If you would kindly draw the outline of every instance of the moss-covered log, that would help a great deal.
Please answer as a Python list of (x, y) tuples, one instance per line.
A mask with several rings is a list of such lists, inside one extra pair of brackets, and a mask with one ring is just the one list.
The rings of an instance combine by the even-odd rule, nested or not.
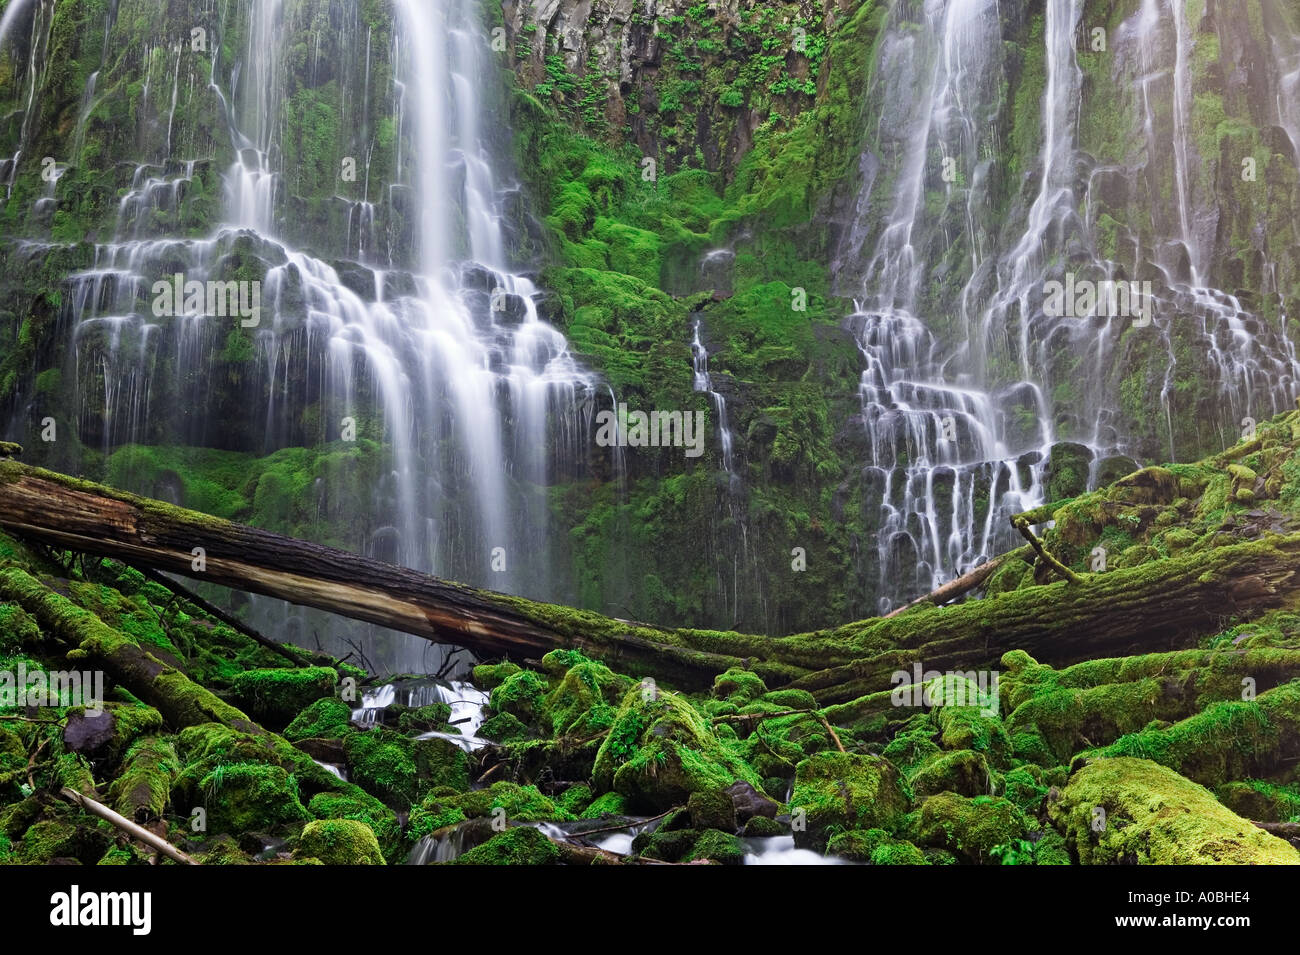
[(469, 649), (484, 657), (538, 658), (555, 648), (578, 648), (626, 673), (654, 676), (686, 686), (709, 685), (715, 675), (735, 666), (754, 670), (772, 686), (789, 684), (812, 692), (822, 704), (844, 702), (891, 687), (893, 673), (919, 663), (929, 671), (993, 666), (1007, 650), (1022, 649), (1042, 662), (1056, 664), (1094, 656), (1168, 650), (1232, 617), (1243, 618), (1300, 602), (1300, 535), (1275, 535), (1226, 546), (1192, 550), (1170, 558), (947, 607), (919, 607), (895, 617), (869, 619), (833, 629), (781, 638), (709, 630), (667, 629), (472, 588), (354, 554), (252, 528), (10, 461), (0, 461), (0, 525), (35, 539), (83, 552), (110, 556), (310, 606)]

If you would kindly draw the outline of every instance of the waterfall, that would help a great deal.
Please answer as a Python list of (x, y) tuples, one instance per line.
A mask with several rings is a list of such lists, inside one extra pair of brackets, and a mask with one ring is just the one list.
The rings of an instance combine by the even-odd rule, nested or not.
[[(478, 6), (466, 0), (398, 0), (392, 50), (392, 121), (399, 143), (384, 215), (411, 224), (411, 261), (373, 258), (376, 206), (367, 200), (351, 206), (345, 237), (332, 237), (359, 257), (347, 269), (290, 239), (282, 134), (287, 85), (287, 5), (280, 0), (246, 0), (247, 34), (236, 63), (213, 67), (210, 92), (227, 115), (232, 159), (225, 170), (222, 221), (206, 239), (186, 238), (172, 218), (188, 194), (203, 157), (177, 155), (171, 125), (181, 78), (179, 47), (147, 72), (147, 95), (166, 120), (166, 156), (142, 158), (120, 203), (113, 238), (95, 245), (92, 267), (70, 276), (68, 303), (83, 441), (108, 453), (126, 443), (210, 445), (224, 425), (216, 408), (224, 386), (218, 359), (232, 329), (231, 320), (191, 313), (161, 318), (150, 312), (151, 290), (158, 279), (226, 280), (241, 262), (261, 263), (262, 319), (248, 331), (256, 361), (251, 393), (266, 396), (261, 414), (240, 411), (271, 452), (310, 402), (321, 408), (321, 432), (303, 434), (297, 442), (338, 441), (346, 420), (364, 421), (374, 408), (391, 466), (369, 502), (351, 501), (318, 480), (323, 534), (357, 508), (376, 517), (366, 536), (346, 543), (385, 559), (485, 587), (546, 598), (554, 585), (549, 557), (547, 484), (554, 468), (580, 469), (597, 378), (576, 362), (563, 335), (541, 318), (534, 281), (512, 268), (503, 231), (505, 193), (512, 188), (489, 135), (495, 72)], [(364, 58), (368, 91), (371, 65), (370, 30), (346, 26), (344, 40)], [(280, 616), (281, 625), (307, 630), (297, 611)], [(47, 254), (57, 244), (32, 242), (32, 256)]]
[(718, 420), (719, 442), (723, 460), (723, 467), (733, 488), (739, 479), (734, 467), (733, 454), (733, 436), (729, 426), (725, 397), (713, 389), (713, 384), (708, 371), (708, 360), (709, 354), (701, 339), (701, 322), (697, 318), (693, 324), (692, 356), (693, 368), (693, 391), (708, 393)]
[[(934, 587), (983, 559), (1006, 540), (1006, 515), (1035, 503), (1047, 431), (1013, 436), (1005, 405), (1030, 399), (1041, 422), (1045, 418), (1036, 386), (1026, 380), (995, 396), (980, 386), (981, 370), (969, 364), (970, 351), (947, 351), (921, 312), (920, 288), (930, 265), (918, 245), (928, 224), (927, 200), (935, 191), (934, 154), (941, 156), (944, 209), (956, 202), (972, 248), (971, 271), (982, 272), (975, 211), (989, 144), (982, 140), (987, 110), (995, 107), (988, 82), (1000, 45), (996, 0), (952, 0), (925, 4), (923, 31), (903, 20), (894, 25), (882, 51), (882, 76), (888, 77), (875, 155), (896, 155), (893, 203), (864, 268), (857, 311), (850, 319), (865, 364), (858, 393), (871, 450), (865, 473), (881, 510), (877, 526), (878, 600), (882, 613), (899, 600)], [(850, 235), (864, 244), (872, 230), (869, 204), (861, 200)], [(905, 88), (923, 91), (920, 109), (910, 98), (893, 95)], [(864, 157), (862, 168), (873, 168), (881, 159)], [(967, 191), (956, 184), (959, 175), (969, 178)]]

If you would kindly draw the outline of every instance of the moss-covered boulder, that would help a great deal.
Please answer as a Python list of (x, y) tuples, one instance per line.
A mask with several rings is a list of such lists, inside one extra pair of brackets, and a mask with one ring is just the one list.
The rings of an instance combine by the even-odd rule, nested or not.
[(522, 742), (536, 738), (538, 734), (529, 728), (516, 717), (509, 713), (500, 713), (492, 716), (482, 723), (477, 734), (480, 738), (502, 743), (513, 743)]
[(953, 752), (941, 752), (936, 754), (907, 776), (915, 797), (919, 798), (947, 791), (971, 797), (992, 794), (993, 779), (985, 755), (972, 750), (960, 750)]
[(344, 742), (350, 780), (397, 809), (407, 809), (426, 792), (436, 787), (447, 787), (459, 791), (469, 788), (468, 755), (452, 741), (440, 738), (414, 740), (381, 726), (366, 731), (349, 734)]
[(232, 695), (239, 706), (260, 722), (273, 728), (284, 728), (300, 711), (314, 701), (332, 695), (338, 680), (337, 670), (327, 667), (308, 667), (304, 668), (287, 668), (255, 669), (236, 674), (232, 686)]
[[(562, 672), (557, 684), (545, 697), (542, 704), (544, 720), (553, 736), (568, 735), (573, 737), (587, 738), (602, 732), (612, 724), (617, 706), (633, 681), (614, 673), (605, 665), (580, 658)], [(558, 663), (559, 659), (551, 659), (552, 665)], [(553, 651), (545, 657), (552, 658)]]
[(764, 681), (756, 674), (748, 670), (732, 667), (715, 678), (712, 690), (713, 697), (719, 700), (724, 700), (734, 705), (742, 706), (763, 697), (768, 691)]
[(613, 816), (619, 816), (626, 815), (628, 811), (627, 799), (622, 794), (615, 792), (609, 792), (596, 797), (580, 814), (581, 819), (598, 819), (608, 815)]
[(352, 708), (342, 700), (332, 697), (326, 697), (313, 701), (298, 713), (285, 729), (282, 735), (293, 743), (308, 739), (341, 739), (354, 729), (351, 723)]
[(107, 823), (98, 823), (88, 817), (66, 813), (61, 818), (41, 820), (27, 829), (13, 851), (15, 861), (24, 865), (46, 865), (52, 863), (66, 863), (92, 865), (99, 860), (110, 845), (109, 827)]
[(385, 860), (373, 830), (364, 822), (346, 819), (314, 820), (305, 826), (300, 836), (294, 855), (295, 859), (314, 858), (327, 865), (384, 865)]
[(510, 676), (521, 672), (522, 667), (510, 662), (502, 662), (494, 664), (481, 664), (474, 667), (472, 671), (472, 681), (475, 686), (486, 691), (490, 691), (500, 685)]
[(1300, 853), (1284, 841), (1263, 831), (1218, 802), (1209, 791), (1166, 767), (1149, 760), (1122, 757), (1091, 759), (1074, 773), (1065, 789), (1048, 801), (1049, 818), (1062, 831), (1082, 864), (1300, 864)]
[(686, 802), (692, 792), (718, 792), (740, 779), (758, 787), (760, 779), (729, 744), (717, 737), (703, 716), (684, 698), (672, 692), (634, 687), (628, 691), (597, 754), (593, 770), (593, 784), (600, 792), (611, 789), (625, 796), (632, 811), (658, 812)]
[(967, 863), (986, 864), (993, 860), (991, 850), (995, 847), (1028, 838), (1030, 823), (1018, 807), (1006, 799), (987, 796), (969, 798), (950, 793), (942, 793), (925, 799), (916, 824), (916, 841), (920, 844), (947, 849)]
[(402, 834), (395, 812), (379, 800), (355, 786), (349, 786), (345, 792), (321, 792), (312, 797), (307, 807), (310, 814), (318, 820), (353, 820), (366, 824), (374, 834), (386, 859), (394, 860), (401, 848)]
[(922, 851), (910, 842), (895, 837), (881, 829), (851, 830), (838, 833), (829, 840), (826, 851), (827, 855), (855, 862), (876, 865), (925, 865), (929, 864)]
[(697, 791), (690, 795), (687, 802), (687, 808), (693, 827), (699, 829), (714, 829), (734, 833), (737, 827), (735, 805), (730, 794), (725, 791)]
[(889, 830), (896, 828), (910, 807), (900, 774), (891, 762), (881, 757), (835, 752), (815, 754), (799, 764), (789, 805), (794, 821), (792, 825), (796, 846), (822, 851), (831, 836), (843, 830), (879, 828)]
[(733, 833), (712, 829), (705, 829), (695, 840), (684, 860), (688, 862), (706, 861), (727, 865), (740, 865), (744, 863), (745, 849), (743, 844)]
[(457, 857), (453, 864), (466, 865), (542, 865), (559, 863), (560, 851), (545, 835), (535, 828), (528, 826), (514, 826)]
[(489, 702), (490, 707), (494, 713), (509, 713), (525, 724), (534, 724), (541, 714), (544, 699), (547, 692), (547, 685), (542, 676), (532, 671), (522, 670), (508, 676), (496, 687), (491, 691)]
[(164, 727), (163, 717), (157, 709), (142, 703), (127, 703), (116, 701), (105, 701), (98, 712), (87, 713), (84, 706), (69, 709), (63, 732), (64, 745), (69, 750), (97, 760), (104, 760), (114, 764), (122, 758), (135, 740), (146, 734), (161, 732)]
[[(311, 817), (300, 801), (296, 781), (284, 769), (270, 764), (250, 763), (219, 764), (201, 780), (200, 787), (209, 831), (239, 834), (250, 831), (270, 831), (289, 825), (308, 821)], [(192, 808), (178, 803), (177, 808), (188, 814)]]
[(982, 691), (977, 682), (957, 674), (949, 674), (931, 682), (925, 690), (932, 707), (931, 716), (939, 732), (938, 744), (945, 750), (968, 749), (983, 753), (991, 766), (1001, 768), (1007, 764), (1011, 751), (1010, 737), (1000, 717), (1000, 687), (994, 686)]

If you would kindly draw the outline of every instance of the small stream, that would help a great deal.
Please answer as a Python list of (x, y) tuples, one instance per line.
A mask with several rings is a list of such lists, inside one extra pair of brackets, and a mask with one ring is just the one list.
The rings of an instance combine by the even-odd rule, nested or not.
[[(451, 707), (450, 723), (458, 729), (457, 733), (427, 732), (417, 738), (446, 738), (471, 753), (493, 743), (476, 735), (483, 722), (489, 695), (466, 681), (443, 681), (431, 678), (394, 681), (364, 692), (360, 706), (352, 710), (352, 722), (363, 727), (381, 726), (385, 710), (394, 705), (416, 708), (442, 702)], [(518, 823), (540, 829), (550, 839), (601, 849), (624, 857), (632, 853), (634, 840), (641, 832), (658, 827), (662, 817), (622, 817), (577, 820), (563, 823), (545, 822)], [(407, 865), (424, 865), (450, 862), (484, 840), (484, 819), (471, 819), (438, 835), (421, 837), (408, 855)], [(793, 836), (742, 838), (745, 865), (832, 865), (849, 864), (846, 860), (823, 856), (813, 851), (795, 848)], [(326, 763), (318, 764), (345, 780), (345, 768)]]

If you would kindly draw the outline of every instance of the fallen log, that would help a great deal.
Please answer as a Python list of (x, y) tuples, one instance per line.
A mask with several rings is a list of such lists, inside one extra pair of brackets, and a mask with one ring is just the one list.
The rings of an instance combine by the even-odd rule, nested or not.
[[(673, 631), (484, 591), (358, 555), (231, 522), (8, 460), (0, 460), (0, 526), (37, 541), (277, 598), (472, 650), (483, 657), (536, 658), (557, 647), (584, 648), (635, 675), (648, 674), (687, 685), (710, 682), (714, 673), (765, 657), (766, 638), (705, 631)], [(779, 679), (797, 675), (797, 668), (769, 666), (763, 674)]]
[(1003, 652), (1022, 649), (1040, 661), (1056, 665), (1107, 656), (1120, 656), (1185, 648), (1199, 636), (1217, 631), (1229, 619), (1245, 620), (1272, 608), (1300, 606), (1300, 535), (1273, 536), (1181, 555), (1129, 568), (1079, 576), (1078, 582), (1060, 581), (946, 608), (919, 609), (900, 618), (862, 621), (823, 633), (825, 640), (854, 659), (796, 678), (789, 686), (809, 690), (821, 705), (844, 703), (898, 685), (893, 675), (918, 663), (926, 670), (951, 671), (996, 667)]
[(734, 665), (752, 669), (772, 686), (787, 685), (810, 690), (821, 705), (846, 702), (893, 686), (892, 674), (919, 662), (928, 671), (996, 666), (1003, 652), (1017, 648), (1054, 665), (1095, 657), (1181, 648), (1231, 617), (1244, 619), (1273, 608), (1300, 605), (1300, 535), (1274, 535), (1054, 583), (946, 607), (917, 607), (907, 613), (789, 637), (773, 637), (707, 630), (662, 628), (473, 588), (342, 551), (245, 526), (10, 461), (0, 460), (0, 526), (33, 539), (275, 597), (469, 649), (482, 657), (536, 658), (556, 648), (576, 648), (630, 675), (648, 675), (689, 689), (710, 683), (714, 675)]

